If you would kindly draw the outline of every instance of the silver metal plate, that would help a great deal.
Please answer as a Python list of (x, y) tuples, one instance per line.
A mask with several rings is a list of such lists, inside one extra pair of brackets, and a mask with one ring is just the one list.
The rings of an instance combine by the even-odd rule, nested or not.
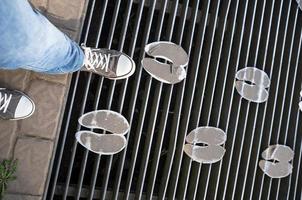
[(184, 147), (184, 152), (193, 160), (200, 163), (210, 164), (213, 163), (220, 161), (223, 157), (225, 153), (225, 148), (224, 148), (220, 146), (212, 146), (214, 145), (206, 146), (198, 146), (190, 144), (185, 144)]
[(292, 173), (292, 168), (293, 168), (291, 164), (286, 162), (281, 162), (275, 163), (270, 161), (262, 160), (259, 162), (259, 166), (265, 174), (272, 178), (283, 178), (287, 176)]
[(162, 63), (158, 61), (151, 58), (144, 58), (142, 61), (142, 65), (147, 72), (155, 79), (164, 83), (171, 84), (175, 84), (180, 82), (186, 78), (186, 72), (184, 68), (180, 67), (178, 67), (176, 68), (168, 64)]
[(186, 137), (186, 142), (193, 144), (198, 143), (202, 143), (214, 145), (221, 145), (225, 143), (226, 139), (226, 135), (224, 131), (218, 128), (214, 127), (198, 127), (190, 132)]
[(123, 116), (119, 113), (113, 111), (107, 110), (96, 110), (98, 111), (93, 111), (85, 114), (80, 117), (78, 121), (82, 126), (93, 129), (102, 129), (111, 133), (115, 134), (119, 134), (123, 135), (127, 133), (128, 132), (130, 127), (128, 122), (124, 116)]
[(235, 84), (237, 91), (241, 96), (249, 101), (253, 102), (260, 103), (267, 101), (269, 95), (267, 89), (270, 85), (270, 80), (268, 76), (265, 72), (254, 67), (246, 67), (246, 68), (239, 70), (236, 74), (236, 78), (237, 80)]
[(76, 133), (76, 140), (84, 147), (88, 150), (101, 155), (110, 155), (115, 154), (119, 152), (124, 149), (127, 143), (126, 139), (123, 135), (111, 134), (98, 134), (91, 131), (80, 131)]
[[(226, 135), (224, 131), (218, 128), (214, 127), (199, 127), (190, 132), (186, 137), (186, 141), (190, 144), (185, 144), (184, 147), (184, 152), (193, 160), (200, 163), (204, 163), (209, 164), (214, 163), (220, 161), (223, 157), (225, 153), (225, 148), (221, 146), (220, 145), (224, 144), (226, 140)], [(199, 146), (200, 143), (206, 145), (204, 146)]]
[(145, 46), (145, 51), (148, 55), (153, 57), (156, 58), (161, 58), (173, 63), (174, 66), (180, 67), (184, 67), (188, 65), (189, 59), (188, 55), (184, 49), (180, 46), (174, 43), (165, 41), (161, 41), (157, 42), (154, 42), (149, 44)]
[[(186, 78), (186, 70), (183, 68), (188, 65), (189, 59), (188, 55), (181, 46), (175, 44), (170, 42), (159, 42), (154, 42), (149, 44), (145, 46), (145, 53), (153, 58), (144, 58), (142, 61), (142, 65), (145, 70), (155, 79), (164, 83), (171, 84), (175, 84), (180, 82)], [(165, 60), (165, 62), (161, 62), (155, 58), (160, 58)]]
[(294, 157), (294, 153), (290, 147), (283, 145), (275, 144), (277, 145), (272, 145), (267, 148), (261, 155), (264, 160), (260, 160), (259, 162), (259, 166), (265, 174), (272, 178), (282, 178), (287, 176), (292, 173), (292, 165), (290, 162), (293, 158)]
[(280, 161), (285, 161), (287, 162), (292, 160), (294, 156), (294, 153), (290, 147), (283, 145), (282, 145), (276, 144), (278, 145), (273, 145), (269, 146), (266, 150), (262, 152), (262, 158), (266, 160), (276, 160), (282, 162)]

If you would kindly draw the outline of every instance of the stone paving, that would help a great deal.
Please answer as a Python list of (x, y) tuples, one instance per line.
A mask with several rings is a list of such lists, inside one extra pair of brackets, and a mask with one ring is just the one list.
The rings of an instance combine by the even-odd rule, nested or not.
[[(71, 78), (71, 74), (63, 75), (45, 75), (23, 70), (10, 71), (0, 70), (0, 83), (1, 87), (21, 90), (28, 94), (36, 104), (36, 110), (32, 117), (24, 120), (16, 121), (0, 121), (0, 160), (13, 158), (18, 160), (17, 179), (9, 185), (8, 193), (4, 199), (7, 200), (39, 200), (43, 198), (44, 191), (47, 180), (51, 160), (54, 154), (54, 147), (57, 140)], [(83, 17), (86, 10), (86, 0), (31, 0), (31, 2), (65, 33), (75, 40), (78, 40)]]

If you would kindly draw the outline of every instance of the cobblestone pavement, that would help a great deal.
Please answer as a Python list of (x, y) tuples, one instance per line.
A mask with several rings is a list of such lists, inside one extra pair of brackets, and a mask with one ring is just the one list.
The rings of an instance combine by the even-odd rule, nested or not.
[[(18, 160), (17, 179), (10, 184), (5, 200), (38, 200), (42, 199), (51, 161), (53, 154), (56, 139), (57, 139), (65, 105), (71, 77), (71, 74), (63, 75), (45, 75), (23, 70), (9, 71), (0, 70), (0, 86), (23, 91), (32, 98), (36, 105), (36, 110), (32, 117), (19, 121), (0, 121), (0, 160), (13, 158)], [(79, 36), (79, 32), (86, 7), (86, 0), (31, 0), (31, 2), (64, 32), (72, 38), (77, 40)]]

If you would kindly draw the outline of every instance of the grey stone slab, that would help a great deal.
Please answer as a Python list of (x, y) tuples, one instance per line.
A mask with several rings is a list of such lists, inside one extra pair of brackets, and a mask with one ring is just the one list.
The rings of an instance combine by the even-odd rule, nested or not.
[(23, 195), (21, 194), (6, 194), (3, 199), (4, 200), (42, 200), (42, 197), (40, 196)]
[(27, 85), (29, 81), (30, 72), (25, 70), (0, 70), (0, 87), (4, 87), (12, 89), (24, 90)]
[(32, 79), (39, 79), (48, 81), (61, 84), (65, 85), (68, 84), (71, 76), (71, 74), (64, 74), (56, 75), (40, 73), (33, 72), (31, 73)]
[(75, 41), (78, 41), (79, 35), (79, 31), (72, 30), (64, 28), (58, 27), (58, 28), (70, 38)]
[(13, 150), (15, 143), (17, 135), (17, 122), (15, 121), (5, 120), (1, 120), (0, 123), (0, 161), (4, 159), (8, 159), (12, 157)]
[(48, 0), (30, 0), (30, 1), (34, 7), (38, 9), (39, 11), (44, 12), (45, 12), (47, 8)]
[(47, 177), (49, 166), (50, 160), (52, 155), (53, 147), (53, 142), (48, 140), (44, 140), (36, 138), (21, 138), (17, 140), (14, 152), (14, 159), (18, 159), (18, 163), (16, 175), (17, 179), (11, 182), (8, 188), (8, 192), (14, 193), (18, 193), (34, 195), (42, 195)]
[(29, 118), (25, 119), (21, 121), (20, 131), (25, 135), (30, 136), (40, 137), (48, 139), (53, 139), (55, 138), (60, 121), (60, 118), (63, 112), (63, 107), (65, 94), (66, 90), (66, 86), (45, 81), (41, 80), (33, 80), (30, 85), (27, 91), (28, 94), (36, 104), (36, 109), (33, 115)]
[(50, 0), (48, 3), (47, 11), (48, 15), (47, 15), (50, 20), (51, 21), (58, 26), (63, 28), (77, 31), (81, 25), (84, 14), (84, 8), (86, 4), (86, 0), (74, 0), (70, 1), (54, 0)]

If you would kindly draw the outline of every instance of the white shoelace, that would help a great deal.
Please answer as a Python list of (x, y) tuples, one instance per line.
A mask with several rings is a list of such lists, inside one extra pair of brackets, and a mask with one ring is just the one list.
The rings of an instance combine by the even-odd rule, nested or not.
[(97, 68), (100, 68), (106, 72), (110, 71), (109, 70), (109, 66), (110, 54), (106, 55), (102, 55), (101, 53), (94, 52), (89, 48), (83, 47), (85, 55), (84, 65), (88, 70), (92, 70), (96, 71)]
[(0, 111), (3, 111), (3, 113), (6, 113), (8, 106), (10, 103), (12, 97), (11, 93), (10, 95), (8, 95), (5, 93), (0, 92)]

